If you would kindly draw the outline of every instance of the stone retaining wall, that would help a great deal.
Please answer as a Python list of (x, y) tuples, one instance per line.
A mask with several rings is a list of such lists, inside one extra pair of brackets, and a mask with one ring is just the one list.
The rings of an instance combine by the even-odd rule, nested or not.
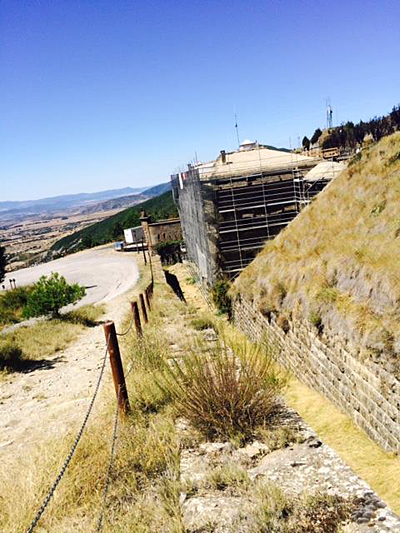
[(278, 325), (277, 317), (272, 313), (268, 318), (262, 315), (250, 302), (239, 296), (233, 304), (235, 324), (254, 342), (259, 342), (265, 334), (277, 348), (277, 360), (285, 367), (292, 371), (298, 379), (324, 395), (349, 416), (375, 441), (387, 451), (400, 451), (400, 381), (375, 362), (368, 360), (363, 362), (336, 337), (330, 337), (326, 331), (319, 335), (317, 329), (307, 321), (285, 322), (283, 328)]

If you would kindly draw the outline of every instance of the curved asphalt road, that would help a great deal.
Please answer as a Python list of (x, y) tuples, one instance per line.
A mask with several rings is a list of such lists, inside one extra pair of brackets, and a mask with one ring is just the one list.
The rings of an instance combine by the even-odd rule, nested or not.
[(86, 287), (86, 296), (79, 302), (78, 306), (89, 304), (104, 303), (122, 294), (135, 285), (139, 278), (139, 270), (135, 260), (135, 253), (115, 252), (111, 244), (77, 253), (46, 263), (8, 273), (4, 282), (6, 289), (10, 288), (9, 278), (15, 279), (17, 287), (23, 285), (34, 283), (43, 275), (48, 275), (52, 272), (57, 272), (64, 276), (69, 283), (78, 283)]

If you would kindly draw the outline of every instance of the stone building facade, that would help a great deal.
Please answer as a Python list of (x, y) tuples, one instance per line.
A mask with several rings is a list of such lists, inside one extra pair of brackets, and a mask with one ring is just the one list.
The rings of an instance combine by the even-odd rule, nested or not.
[(180, 241), (182, 240), (182, 230), (180, 220), (179, 218), (175, 218), (163, 220), (156, 222), (152, 222), (150, 216), (144, 211), (142, 211), (140, 219), (148, 249), (152, 254), (156, 254), (156, 248), (158, 244), (163, 242)]

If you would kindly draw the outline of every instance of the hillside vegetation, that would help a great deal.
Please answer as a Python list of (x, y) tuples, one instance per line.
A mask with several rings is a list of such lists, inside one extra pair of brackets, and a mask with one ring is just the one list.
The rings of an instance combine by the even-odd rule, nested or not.
[(328, 328), (361, 352), (361, 356), (370, 357), (382, 362), (396, 374), (400, 373), (400, 152), (400, 131), (383, 139), (356, 156), (345, 170), (273, 241), (268, 242), (260, 254), (242, 273), (236, 282), (233, 291), (252, 299), (264, 315), (274, 312), (282, 318), (307, 319), (321, 332)]
[(131, 207), (116, 214), (102, 221), (87, 227), (63, 238), (52, 245), (52, 251), (65, 251), (69, 252), (81, 250), (122, 238), (123, 234), (123, 229), (140, 225), (140, 211), (145, 210), (155, 221), (173, 216), (177, 216), (177, 209), (173, 201), (171, 191), (168, 191), (161, 195)]

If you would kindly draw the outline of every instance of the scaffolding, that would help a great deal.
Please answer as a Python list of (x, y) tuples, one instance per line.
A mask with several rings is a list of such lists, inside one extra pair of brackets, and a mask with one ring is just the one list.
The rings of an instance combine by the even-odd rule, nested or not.
[(304, 184), (303, 173), (301, 169), (276, 172), (261, 172), (246, 176), (231, 176), (211, 181), (215, 194), (215, 203), (217, 215), (218, 237), (218, 246), (220, 254), (220, 268), (227, 275), (234, 277), (253, 260), (255, 256), (262, 248), (267, 240), (274, 238), (289, 222), (295, 218), (307, 201), (304, 192)]
[(252, 261), (268, 240), (275, 238), (310, 202), (330, 180), (324, 178), (309, 180), (305, 175), (320, 162), (321, 158), (307, 158), (306, 160), (287, 154), (276, 157), (272, 156), (267, 160), (248, 159), (244, 163), (227, 161), (223, 164), (215, 164), (189, 165), (187, 172), (172, 176), (174, 198), (179, 207), (187, 248), (209, 284), (214, 282), (219, 272), (233, 279)]

